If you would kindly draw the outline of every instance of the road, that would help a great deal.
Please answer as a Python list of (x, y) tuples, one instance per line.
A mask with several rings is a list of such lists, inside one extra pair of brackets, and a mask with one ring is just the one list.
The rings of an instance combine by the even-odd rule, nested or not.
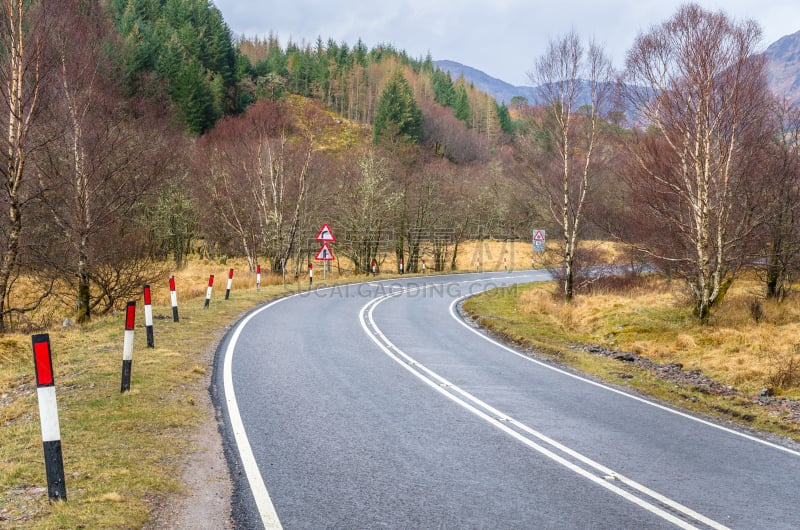
[(795, 445), (763, 439), (700, 419), (523, 355), (491, 339), (458, 318), (458, 301), (485, 289), (547, 279), (545, 272), (522, 272), (420, 277), (320, 289), (285, 298), (258, 308), (236, 325), (220, 346), (215, 373), (233, 475), (239, 478), (234, 501), (235, 522), (241, 528), (496, 528), (513, 529), (800, 528), (800, 453)]

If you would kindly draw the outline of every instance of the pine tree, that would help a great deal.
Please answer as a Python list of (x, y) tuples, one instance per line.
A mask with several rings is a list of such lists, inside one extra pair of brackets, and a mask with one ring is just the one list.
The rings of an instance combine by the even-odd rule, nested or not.
[(464, 122), (468, 127), (472, 128), (472, 112), (467, 93), (464, 83), (459, 83), (456, 89), (456, 96), (454, 106), (454, 114), (456, 118)]
[(408, 142), (417, 143), (421, 140), (422, 132), (422, 113), (415, 99), (412, 91), (402, 72), (398, 71), (392, 77), (383, 91), (379, 99), (374, 122), (373, 141), (377, 144), (385, 134), (399, 134)]

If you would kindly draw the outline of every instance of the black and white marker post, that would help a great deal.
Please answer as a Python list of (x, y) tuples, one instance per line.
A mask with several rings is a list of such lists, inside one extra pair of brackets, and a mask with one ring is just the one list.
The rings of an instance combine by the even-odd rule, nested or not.
[(214, 274), (210, 275), (208, 284), (204, 306), (205, 309), (208, 309), (209, 307), (212, 291), (213, 286)]
[(176, 289), (174, 276), (169, 276), (169, 283), (171, 303), (172, 308), (173, 320), (175, 322), (179, 322), (179, 318), (178, 309)]
[(32, 342), (36, 375), (37, 393), (44, 452), (46, 474), (48, 485), (48, 495), (51, 500), (67, 500), (60, 434), (59, 422), (49, 337), (47, 334), (32, 335)]
[(151, 300), (151, 290), (149, 285), (144, 285), (143, 289), (144, 303), (145, 326), (146, 330), (147, 344), (148, 348), (154, 348), (153, 318)]
[(231, 290), (234, 272), (234, 268), (230, 268), (229, 273), (225, 297), (225, 301), (229, 299), (230, 292)]
[(127, 301), (123, 351), (123, 361), (121, 387), (121, 394), (130, 390), (132, 359), (134, 340), (135, 318), (135, 301)]
[(257, 291), (260, 291), (261, 285), (261, 266), (257, 265), (256, 283)]

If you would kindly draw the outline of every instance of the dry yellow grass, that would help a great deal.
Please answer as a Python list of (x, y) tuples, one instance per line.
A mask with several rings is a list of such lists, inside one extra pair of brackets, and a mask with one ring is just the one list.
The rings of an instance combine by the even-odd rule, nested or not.
[(714, 312), (710, 325), (702, 326), (693, 319), (687, 305), (684, 286), (679, 282), (669, 282), (655, 277), (623, 293), (607, 293), (577, 297), (573, 304), (565, 306), (555, 294), (552, 286), (522, 291), (517, 302), (518, 311), (550, 322), (564, 332), (589, 342), (638, 354), (662, 363), (679, 362), (687, 369), (699, 369), (725, 384), (734, 386), (749, 394), (770, 386), (787, 396), (800, 397), (800, 375), (795, 384), (781, 388), (776, 387), (775, 380), (792, 380), (783, 373), (787, 370), (796, 370), (792, 364), (800, 361), (800, 297), (792, 296), (782, 303), (760, 300), (763, 315), (757, 323), (751, 314), (750, 306), (760, 286), (753, 278), (740, 278), (729, 292), (722, 305)]

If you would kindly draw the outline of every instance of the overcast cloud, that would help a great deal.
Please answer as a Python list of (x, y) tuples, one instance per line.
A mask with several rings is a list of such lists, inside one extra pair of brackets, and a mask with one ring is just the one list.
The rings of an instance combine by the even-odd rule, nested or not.
[[(616, 65), (622, 65), (625, 53), (639, 32), (668, 19), (683, 2), (667, 0), (551, 0), (547, 1), (505, 0), (345, 0), (336, 1), (286, 0), (271, 2), (260, 0), (213, 0), (235, 35), (266, 36), (271, 32), (277, 35), (284, 47), (288, 41), (314, 43), (318, 36), (353, 45), (360, 37), (369, 48), (381, 43), (389, 43), (416, 58), (424, 57), (429, 51), (434, 60), (454, 60), (516, 85), (530, 84), (527, 74), (550, 39), (562, 35), (573, 28), (583, 37), (595, 39), (602, 44)], [(723, 10), (737, 19), (752, 18), (760, 24), (764, 33), (763, 48), (783, 36), (800, 31), (800, 0), (702, 0), (698, 3), (711, 10)]]

